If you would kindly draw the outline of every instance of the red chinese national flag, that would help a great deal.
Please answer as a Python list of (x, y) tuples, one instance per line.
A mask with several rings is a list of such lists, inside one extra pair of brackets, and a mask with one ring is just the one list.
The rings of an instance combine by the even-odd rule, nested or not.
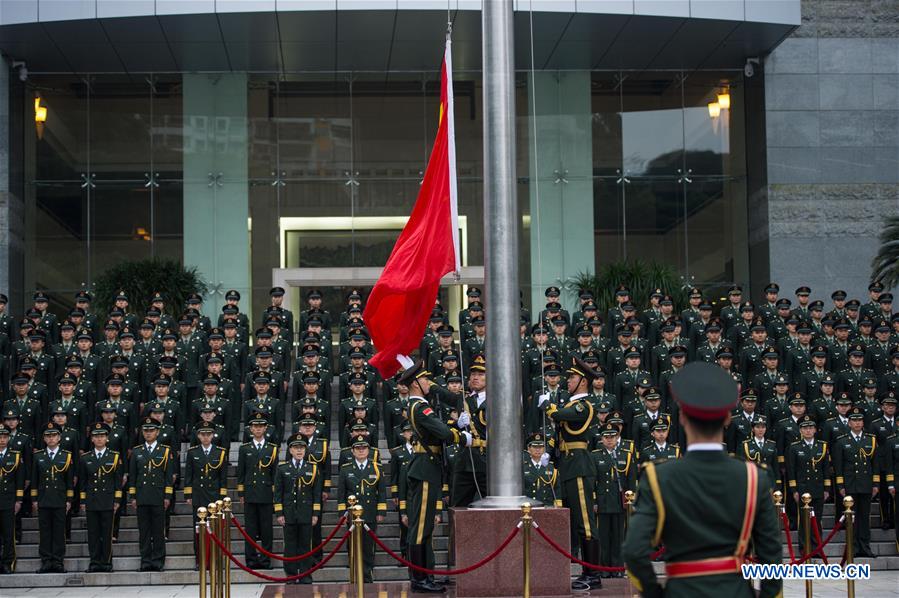
[(447, 39), (442, 71), (439, 127), (427, 168), (414, 208), (368, 300), (363, 317), (377, 351), (370, 361), (385, 379), (395, 374), (399, 368), (398, 356), (409, 354), (418, 347), (434, 304), (441, 279), (447, 273), (459, 270), (459, 263), (455, 163), (451, 43)]

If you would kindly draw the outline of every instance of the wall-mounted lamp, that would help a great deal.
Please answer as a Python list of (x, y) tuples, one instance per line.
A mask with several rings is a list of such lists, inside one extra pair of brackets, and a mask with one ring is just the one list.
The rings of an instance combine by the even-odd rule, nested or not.
[(731, 99), (729, 91), (725, 91), (717, 95), (718, 104), (721, 109), (730, 109), (731, 103)]
[(722, 106), (717, 102), (712, 102), (708, 104), (708, 108), (709, 116), (714, 119), (715, 118), (719, 118)]
[(44, 126), (47, 119), (47, 109), (45, 106), (41, 106), (41, 99), (38, 95), (34, 100), (34, 116), (36, 128), (36, 131), (38, 139), (42, 139), (44, 130)]

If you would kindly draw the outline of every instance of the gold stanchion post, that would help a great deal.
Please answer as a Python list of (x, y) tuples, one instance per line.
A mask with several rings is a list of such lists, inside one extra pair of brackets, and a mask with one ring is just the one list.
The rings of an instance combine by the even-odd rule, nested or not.
[(364, 509), (361, 504), (356, 504), (352, 509), (354, 528), (354, 537), (353, 537), (355, 549), (354, 561), (355, 569), (355, 580), (357, 591), (357, 598), (364, 598), (363, 543), (364, 522), (362, 517)]
[[(218, 586), (219, 582), (218, 575), (218, 557), (219, 551), (215, 541), (210, 541), (210, 553), (208, 558), (210, 582), (209, 585), (209, 592), (210, 598), (216, 598), (218, 594)], [(217, 534), (217, 506), (215, 502), (212, 502), (207, 505), (208, 523), (207, 533), (213, 534)]]
[[(854, 513), (852, 509), (854, 505), (854, 500), (850, 495), (843, 498), (844, 514), (844, 524), (846, 532), (846, 565), (852, 564), (854, 557), (854, 538), (855, 534), (854, 525)], [(854, 580), (847, 578), (847, 598), (855, 598), (855, 589)]]
[(206, 598), (206, 590), (207, 568), (205, 544), (206, 542), (206, 525), (207, 509), (204, 507), (199, 507), (197, 511), (198, 523), (196, 531), (198, 538), (199, 583), (199, 598)]
[[(803, 557), (811, 553), (811, 537), (810, 520), (811, 504), (812, 496), (808, 493), (802, 493), (801, 498), (802, 504), (801, 513), (803, 528), (803, 536), (802, 540), (803, 546)], [(805, 581), (806, 598), (813, 598), (812, 580), (809, 579)]]
[[(218, 591), (217, 598), (224, 598), (224, 571), (226, 558), (221, 548), (218, 552)], [(216, 500), (217, 516), (217, 535), (220, 541), (223, 541), (224, 537), (224, 504), (222, 500)]]
[(626, 517), (625, 524), (626, 522), (626, 529), (629, 529), (629, 524), (631, 516), (633, 512), (635, 498), (635, 494), (632, 490), (628, 490), (624, 492), (625, 505), (626, 509), (625, 513)]
[[(230, 526), (230, 522), (232, 514), (232, 499), (227, 496), (223, 498), (223, 505), (224, 509), (223, 516), (223, 541), (225, 545), (229, 550), (231, 549)], [(231, 583), (230, 566), (230, 561), (226, 556), (223, 560), (224, 574), (224, 586), (225, 598), (230, 598), (230, 587)]]
[[(355, 541), (355, 535), (350, 540), (348, 551), (349, 581), (350, 585), (355, 583), (355, 566), (354, 561), (355, 547), (354, 549)], [(349, 495), (347, 498), (348, 516), (347, 518), (351, 525), (353, 522), (353, 518), (351, 514), (354, 506), (357, 504), (357, 499), (355, 495)]]
[(531, 514), (532, 509), (531, 504), (526, 502), (521, 506), (522, 515), (521, 519), (522, 525), (523, 567), (523, 598), (530, 598), (531, 594), (530, 581), (531, 577), (530, 572), (531, 565), (530, 542), (530, 534), (533, 521)]

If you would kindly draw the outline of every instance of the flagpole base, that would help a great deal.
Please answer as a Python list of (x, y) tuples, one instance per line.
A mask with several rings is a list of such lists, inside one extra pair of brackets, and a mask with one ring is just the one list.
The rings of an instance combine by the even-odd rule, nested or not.
[(488, 496), (472, 503), (468, 509), (520, 509), (523, 504), (529, 502), (533, 502), (533, 500), (525, 496)]

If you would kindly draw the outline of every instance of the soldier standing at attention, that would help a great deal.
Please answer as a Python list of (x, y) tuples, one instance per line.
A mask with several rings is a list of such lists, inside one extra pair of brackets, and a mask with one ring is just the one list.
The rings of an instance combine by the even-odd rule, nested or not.
[[(816, 422), (810, 415), (804, 415), (799, 421), (801, 439), (790, 444), (786, 461), (786, 467), (789, 491), (793, 494), (794, 501), (799, 505), (801, 495), (808, 492), (812, 498), (811, 507), (817, 517), (823, 513), (823, 506), (830, 494), (832, 468), (827, 442), (815, 438), (817, 430)], [(805, 536), (801, 517), (798, 525), (800, 544)], [(812, 550), (818, 548), (814, 533), (812, 534)], [(822, 532), (820, 522), (817, 518), (818, 535)]]
[(61, 436), (59, 426), (50, 421), (44, 426), (42, 434), (46, 449), (34, 454), (31, 481), (31, 495), (34, 500), (34, 510), (38, 517), (39, 533), (39, 552), (41, 560), (41, 566), (37, 573), (65, 573), (64, 563), (65, 547), (65, 517), (71, 507), (74, 494), (74, 458), (70, 452), (59, 447)]
[[(755, 597), (752, 581), (742, 578), (741, 567), (751, 540), (757, 562), (763, 564), (781, 563), (782, 553), (777, 515), (770, 495), (771, 489), (767, 476), (760, 476), (756, 466), (729, 458), (723, 448), (723, 430), (738, 399), (738, 387), (733, 378), (719, 367), (695, 361), (672, 377), (671, 392), (681, 408), (679, 416), (689, 443), (684, 458), (645, 466), (639, 485), (635, 509), (622, 550), (628, 574), (637, 590), (645, 596), (662, 596), (652, 565), (650, 552), (661, 542), (667, 548), (664, 556), (667, 578), (663, 595), (678, 597)], [(782, 580), (762, 580), (759, 594), (762, 598), (780, 595)], [(697, 489), (702, 489), (702, 496), (697, 496)]]
[[(616, 567), (621, 566), (621, 546), (624, 530), (624, 506), (623, 493), (634, 486), (637, 468), (632, 460), (634, 454), (617, 449), (619, 432), (616, 424), (608, 423), (601, 428), (601, 437), (602, 447), (591, 452), (596, 469), (596, 505), (600, 542), (600, 559), (603, 566)], [(624, 577), (620, 572), (602, 572), (601, 577)]]
[(79, 461), (79, 478), (81, 485), (80, 497), (82, 510), (86, 512), (90, 563), (86, 572), (109, 572), (113, 570), (112, 561), (113, 516), (120, 506), (119, 500), (122, 496), (122, 478), (124, 471), (123, 457), (117, 452), (107, 448), (110, 430), (106, 423), (96, 423), (89, 429), (93, 449), (84, 454)]
[(527, 455), (523, 468), (523, 494), (543, 505), (550, 507), (562, 507), (562, 502), (558, 487), (558, 472), (550, 461), (549, 455), (545, 449), (546, 445), (545, 438), (541, 432), (535, 432), (529, 437), (527, 445)]
[(140, 559), (140, 571), (160, 571), (164, 569), (166, 553), (165, 534), (165, 513), (173, 498), (173, 482), (175, 474), (175, 458), (172, 449), (158, 441), (160, 425), (156, 419), (147, 416), (142, 422), (141, 426), (144, 442), (134, 447), (130, 458), (128, 480), (128, 493), (136, 513), (139, 531)]
[[(265, 436), (268, 420), (264, 413), (258, 412), (249, 418), (251, 440), (240, 447), (238, 455), (237, 478), (237, 487), (240, 503), (244, 505), (245, 523), (247, 534), (256, 539), (265, 550), (272, 552), (273, 534), (274, 477), (277, 468), (278, 444), (266, 440)], [(255, 569), (271, 569), (270, 558), (252, 548), (249, 542), (245, 542), (246, 565)]]
[[(274, 499), (274, 511), (277, 515), (277, 523), (283, 527), (284, 539), (284, 557), (291, 557), (306, 553), (313, 548), (313, 530), (321, 516), (321, 506), (323, 482), (323, 473), (316, 464), (306, 458), (307, 439), (298, 433), (291, 436), (288, 440), (289, 459), (278, 464), (275, 480)], [(287, 576), (293, 576), (307, 571), (315, 561), (310, 556), (300, 561), (284, 561), (284, 569)], [(296, 584), (312, 584), (311, 574), (293, 581)]]
[[(471, 434), (448, 427), (432, 409), (426, 398), (433, 383), (430, 378), (431, 374), (420, 361), (404, 371), (396, 383), (408, 386), (410, 394), (408, 407), (409, 419), (413, 432), (414, 455), (409, 465), (407, 476), (407, 488), (405, 509), (400, 505), (401, 522), (408, 527), (408, 543), (409, 561), (423, 568), (433, 560), (432, 536), (435, 524), (439, 522), (439, 512), (442, 508), (440, 497), (443, 479), (442, 443), (458, 444), (463, 436), (466, 444), (471, 444)], [(425, 574), (410, 570), (412, 579), (411, 588), (414, 592), (439, 593), (444, 591), (444, 587), (436, 583)]]
[[(363, 507), (363, 517), (367, 525), (376, 532), (378, 523), (383, 522), (386, 512), (386, 480), (378, 462), (370, 459), (370, 447), (366, 439), (357, 439), (352, 445), (353, 460), (343, 465), (340, 470), (338, 486), (338, 513), (345, 511), (347, 496), (356, 495), (357, 503)], [(363, 537), (363, 576), (365, 583), (371, 583), (374, 563), (374, 542), (366, 533)]]
[(875, 557), (870, 547), (870, 510), (872, 498), (877, 496), (879, 490), (880, 472), (877, 438), (873, 434), (864, 432), (864, 413), (860, 407), (853, 407), (848, 415), (850, 433), (836, 440), (832, 449), (832, 457), (837, 487), (840, 497), (850, 495), (855, 499), (856, 517), (855, 521), (856, 533), (854, 540), (856, 557)]
[(21, 509), (24, 493), (25, 471), (25, 463), (20, 452), (9, 448), (10, 430), (4, 423), (0, 423), (0, 574), (8, 574), (14, 572), (15, 564), (15, 523), (16, 515)]
[[(561, 441), (559, 447), (562, 454), (559, 464), (560, 479), (565, 502), (570, 511), (572, 529), (576, 530), (584, 562), (600, 565), (599, 556), (600, 545), (595, 512), (594, 490), (596, 475), (588, 444), (593, 431), (589, 429), (595, 418), (588, 392), (597, 373), (579, 358), (573, 356), (571, 365), (567, 371), (567, 383), (570, 400), (562, 407), (549, 402), (544, 414), (560, 426), (558, 437)], [(602, 584), (599, 574), (585, 567), (581, 575), (572, 584), (572, 590), (587, 590), (600, 588)], [(545, 395), (540, 400), (538, 408), (549, 401)]]
[[(195, 529), (198, 521), (196, 511), (201, 506), (205, 506), (228, 495), (227, 484), (228, 458), (226, 449), (212, 444), (216, 428), (212, 422), (202, 421), (196, 428), (197, 436), (199, 443), (188, 450), (186, 460), (184, 478), (184, 494), (186, 504), (191, 508)], [(198, 538), (196, 533), (194, 539), (195, 555), (198, 559)]]

